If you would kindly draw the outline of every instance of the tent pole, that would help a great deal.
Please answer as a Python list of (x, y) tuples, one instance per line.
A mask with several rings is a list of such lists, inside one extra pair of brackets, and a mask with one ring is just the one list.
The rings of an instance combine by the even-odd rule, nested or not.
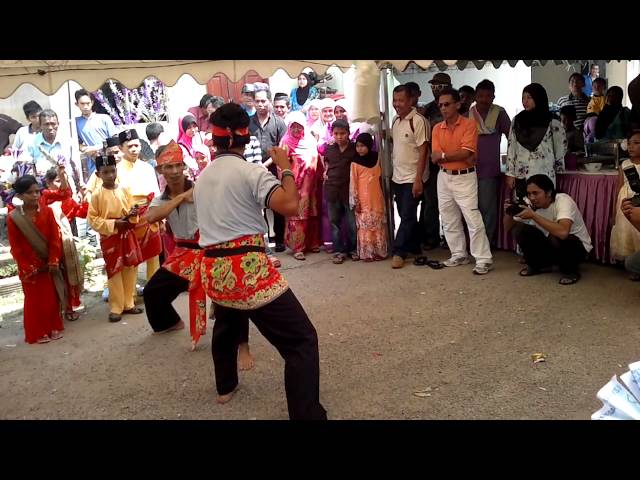
[(382, 114), (380, 118), (381, 128), (381, 163), (383, 179), (382, 183), (385, 200), (387, 216), (387, 228), (390, 250), (392, 250), (395, 228), (395, 220), (393, 198), (393, 194), (391, 188), (391, 180), (393, 171), (391, 153), (391, 145), (389, 135), (391, 134), (390, 125), (389, 96), (389, 79), (391, 72), (391, 68), (385, 68), (380, 71), (380, 80), (382, 99)]

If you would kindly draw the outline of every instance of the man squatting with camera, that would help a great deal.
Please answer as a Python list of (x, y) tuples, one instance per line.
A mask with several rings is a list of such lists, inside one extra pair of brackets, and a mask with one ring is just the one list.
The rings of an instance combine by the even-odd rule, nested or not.
[(574, 285), (580, 278), (578, 267), (579, 263), (585, 260), (592, 247), (590, 237), (581, 214), (575, 202), (568, 194), (556, 193), (553, 183), (549, 177), (542, 174), (532, 176), (526, 180), (526, 199), (521, 197), (518, 201), (505, 203), (504, 227), (507, 231), (511, 231), (523, 253), (526, 265), (520, 272), (520, 276), (529, 276), (551, 272), (553, 265), (558, 265), (561, 272), (560, 285)]

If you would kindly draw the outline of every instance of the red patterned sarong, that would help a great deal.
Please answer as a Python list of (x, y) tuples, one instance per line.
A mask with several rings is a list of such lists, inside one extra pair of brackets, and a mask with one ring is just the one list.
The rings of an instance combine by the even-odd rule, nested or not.
[(176, 245), (171, 254), (162, 267), (189, 282), (189, 302), (190, 332), (192, 339), (192, 344), (195, 345), (199, 342), (200, 337), (206, 333), (206, 322), (207, 318), (206, 309), (206, 294), (202, 284), (200, 272), (200, 267), (202, 252), (198, 244), (198, 237), (192, 240), (175, 239)]
[(150, 193), (147, 197), (147, 205), (143, 206), (139, 209), (139, 215), (140, 219), (133, 229), (136, 237), (139, 243), (143, 261), (145, 261), (159, 255), (163, 250), (162, 239), (158, 223), (151, 224), (144, 220), (143, 219), (144, 216), (152, 199), (154, 198), (154, 194)]
[[(264, 251), (264, 245), (263, 234), (247, 235), (231, 241), (215, 245), (205, 247), (202, 258), (201, 266), (202, 284), (208, 296), (217, 304), (227, 307), (243, 310), (251, 310), (266, 305), (285, 292), (289, 287), (286, 281), (268, 259)], [(206, 256), (208, 251), (237, 249), (243, 247), (261, 247), (261, 251), (256, 251), (213, 257)]]
[(117, 233), (107, 237), (101, 236), (100, 241), (102, 253), (108, 278), (110, 278), (122, 271), (123, 267), (128, 266), (135, 266), (143, 262), (142, 254), (139, 243), (135, 236), (133, 230), (129, 229), (122, 233)]

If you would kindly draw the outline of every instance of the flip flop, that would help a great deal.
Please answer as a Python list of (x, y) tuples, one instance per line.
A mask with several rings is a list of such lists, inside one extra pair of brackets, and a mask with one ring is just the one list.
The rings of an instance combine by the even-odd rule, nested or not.
[(545, 267), (541, 269), (534, 269), (527, 265), (521, 271), (520, 269), (519, 275), (524, 277), (537, 275), (545, 273), (549, 273), (552, 271), (551, 267)]
[(438, 270), (444, 268), (444, 265), (440, 262), (436, 260), (431, 260), (426, 262), (426, 265), (435, 270)]
[(428, 259), (426, 256), (417, 256), (413, 262), (414, 265), (418, 266), (422, 266), (427, 265)]
[(561, 285), (571, 285), (576, 283), (580, 280), (581, 276), (581, 274), (577, 273), (573, 274), (570, 274), (564, 275), (560, 278), (559, 283)]
[(66, 320), (69, 321), (77, 321), (80, 317), (80, 315), (76, 312), (66, 312), (64, 315)]
[(336, 254), (333, 258), (333, 260), (332, 260), (334, 264), (341, 264), (344, 262), (345, 258), (343, 254)]
[(306, 258), (303, 252), (297, 252), (293, 254), (294, 259), (302, 261), (306, 260)]

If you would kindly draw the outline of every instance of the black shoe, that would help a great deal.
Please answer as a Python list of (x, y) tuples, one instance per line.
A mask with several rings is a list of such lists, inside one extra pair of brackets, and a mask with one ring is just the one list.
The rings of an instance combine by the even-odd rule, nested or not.
[(113, 323), (118, 322), (122, 320), (122, 318), (120, 315), (112, 313), (110, 313), (108, 318), (109, 322)]
[(276, 243), (275, 250), (276, 252), (281, 253), (279, 252), (283, 252), (286, 250), (286, 246), (284, 244), (280, 243)]

